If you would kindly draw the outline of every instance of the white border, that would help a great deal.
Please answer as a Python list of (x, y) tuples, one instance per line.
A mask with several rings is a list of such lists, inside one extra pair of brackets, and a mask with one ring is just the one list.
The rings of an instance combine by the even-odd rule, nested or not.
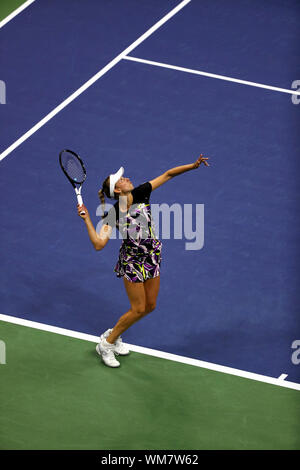
[[(279, 386), (300, 391), (300, 384), (283, 380), (283, 374), (278, 378), (270, 377), (229, 367), (190, 358), (148, 348), (127, 344), (128, 348), (132, 351), (168, 360), (207, 369), (240, 377)], [(49, 325), (31, 321), (8, 315), (0, 314), (0, 321), (2, 321), (45, 331), (96, 343), (99, 341), (99, 337), (75, 331), (65, 329)]]
[(28, 0), (10, 14), (0, 22), (0, 29), (10, 21), (16, 16), (22, 12), (25, 9), (32, 4), (35, 0)]

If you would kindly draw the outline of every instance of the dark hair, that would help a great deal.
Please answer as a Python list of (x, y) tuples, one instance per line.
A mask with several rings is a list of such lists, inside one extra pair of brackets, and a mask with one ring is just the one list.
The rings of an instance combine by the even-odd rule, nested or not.
[[(98, 195), (100, 199), (102, 205), (103, 211), (103, 215), (100, 217), (103, 219), (107, 216), (108, 212), (106, 211), (105, 210), (105, 196), (111, 199), (112, 199), (110, 195), (110, 177), (108, 176), (104, 181), (102, 185), (102, 188), (98, 191)], [(114, 191), (114, 197), (112, 198), (118, 200), (119, 196), (117, 192), (116, 194)]]

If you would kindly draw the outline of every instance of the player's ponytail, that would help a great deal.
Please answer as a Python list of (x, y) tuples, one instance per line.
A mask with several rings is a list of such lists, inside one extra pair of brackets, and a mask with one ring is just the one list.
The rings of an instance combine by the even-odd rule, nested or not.
[(98, 195), (101, 202), (103, 211), (103, 215), (100, 217), (103, 219), (107, 216), (108, 212), (106, 211), (105, 210), (105, 196), (109, 198), (111, 198), (110, 194), (109, 181), (109, 175), (104, 181), (102, 187), (98, 192)]
[(105, 211), (105, 198), (103, 189), (102, 188), (98, 191), (98, 195), (100, 199), (102, 206), (103, 211), (103, 215), (101, 217), (103, 220), (107, 215), (107, 211)]

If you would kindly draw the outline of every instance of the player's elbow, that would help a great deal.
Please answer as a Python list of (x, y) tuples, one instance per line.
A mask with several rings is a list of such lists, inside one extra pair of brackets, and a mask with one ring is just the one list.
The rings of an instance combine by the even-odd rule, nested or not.
[(94, 243), (94, 247), (96, 251), (98, 251), (102, 250), (104, 246), (103, 247), (103, 243), (99, 240), (98, 240)]
[(97, 233), (97, 237), (94, 241), (94, 247), (96, 251), (99, 251), (103, 249), (107, 243), (109, 239), (109, 237), (111, 233), (111, 229), (109, 225), (105, 225), (101, 227), (100, 233)]

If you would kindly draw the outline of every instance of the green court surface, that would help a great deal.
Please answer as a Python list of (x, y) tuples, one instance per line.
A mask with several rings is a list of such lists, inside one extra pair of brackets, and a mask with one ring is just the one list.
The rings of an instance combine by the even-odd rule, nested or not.
[(6, 346), (6, 364), (0, 365), (0, 449), (79, 449), (118, 450), (253, 449), (300, 449), (300, 393), (294, 390), (133, 352), (128, 357), (119, 357), (121, 368), (112, 369), (104, 365), (95, 351), (95, 343), (0, 321), (0, 337)]
[(1, 0), (0, 5), (0, 21), (2, 20), (11, 13), (24, 3), (26, 2), (23, 0)]

